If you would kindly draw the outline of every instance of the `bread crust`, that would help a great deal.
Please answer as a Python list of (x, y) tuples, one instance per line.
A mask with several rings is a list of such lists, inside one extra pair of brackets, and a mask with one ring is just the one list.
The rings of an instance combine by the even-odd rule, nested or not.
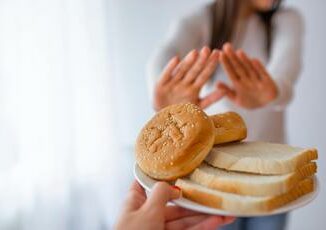
[(188, 103), (186, 104), (178, 104), (169, 106), (158, 112), (144, 127), (141, 131), (137, 139), (135, 149), (135, 154), (137, 163), (142, 170), (149, 176), (155, 179), (164, 180), (172, 180), (188, 174), (201, 164), (211, 149), (214, 142), (214, 126), (212, 120), (198, 106)]
[[(232, 171), (255, 173), (270, 175), (285, 174), (293, 172), (313, 160), (318, 158), (317, 150), (313, 148), (303, 149), (281, 144), (258, 142), (243, 142), (239, 143), (236, 143), (214, 147), (205, 160), (209, 164), (216, 167)], [(241, 152), (234, 149), (241, 149), (242, 153), (247, 147), (247, 153), (250, 148), (257, 152), (257, 148), (263, 151), (269, 151), (269, 158), (263, 158), (253, 153), (252, 156), (246, 156), (235, 154)], [(283, 151), (285, 156), (289, 148), (291, 152), (297, 152), (289, 158), (279, 159), (273, 156), (275, 147), (280, 155), (281, 148), (287, 148)], [(266, 146), (263, 150), (262, 150), (262, 146)]]
[(176, 181), (176, 185), (181, 188), (183, 197), (204, 205), (215, 208), (226, 210), (234, 213), (235, 214), (254, 214), (262, 212), (266, 212), (271, 211), (297, 199), (302, 196), (313, 191), (314, 189), (314, 182), (313, 178), (306, 178), (298, 183), (297, 185), (286, 193), (279, 195), (275, 196), (263, 197), (248, 197), (229, 193), (221, 192), (204, 187), (189, 180), (185, 179), (179, 179)]
[(221, 174), (214, 174), (212, 170), (219, 170), (204, 163), (192, 173), (189, 177), (191, 180), (206, 187), (220, 191), (242, 195), (259, 196), (273, 196), (282, 194), (287, 192), (298, 184), (302, 180), (315, 174), (317, 170), (317, 164), (314, 162), (310, 162), (297, 170), (297, 171), (284, 175), (277, 175), (273, 176), (269, 175), (268, 176), (264, 175), (244, 173), (230, 172), (220, 169)]

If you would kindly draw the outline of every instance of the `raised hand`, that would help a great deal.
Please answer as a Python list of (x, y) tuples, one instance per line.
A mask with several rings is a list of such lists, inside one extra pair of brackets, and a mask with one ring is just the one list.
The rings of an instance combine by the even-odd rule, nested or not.
[(200, 52), (196, 50), (191, 51), (181, 62), (178, 57), (172, 58), (164, 70), (154, 90), (154, 109), (159, 110), (169, 105), (184, 102), (190, 102), (198, 105), (202, 108), (205, 108), (209, 106), (213, 103), (221, 99), (225, 94), (224, 90), (217, 89), (203, 98), (199, 98), (200, 91), (204, 85), (210, 78), (214, 72), (218, 63), (220, 52), (216, 50), (211, 51), (208, 47), (203, 47)]
[(218, 89), (226, 91), (226, 96), (237, 105), (244, 108), (251, 109), (263, 107), (274, 100), (278, 96), (277, 86), (260, 61), (256, 59), (251, 59), (242, 51), (235, 52), (230, 44), (226, 43), (223, 47), (223, 50), (220, 56), (222, 66), (232, 83), (232, 88), (223, 83), (218, 83), (217, 86)]

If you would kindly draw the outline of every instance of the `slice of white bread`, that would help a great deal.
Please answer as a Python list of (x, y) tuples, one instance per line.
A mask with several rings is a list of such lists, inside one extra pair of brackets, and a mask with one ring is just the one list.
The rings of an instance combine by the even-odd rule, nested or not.
[(274, 196), (257, 197), (253, 196), (246, 196), (223, 192), (205, 187), (195, 182), (188, 179), (178, 179), (175, 185), (181, 188), (183, 197), (187, 198), (198, 203), (211, 207), (225, 210), (230, 211), (236, 214), (238, 213), (245, 214), (252, 214), (270, 211), (274, 209), (282, 206), (314, 190), (314, 178), (306, 178), (298, 183), (296, 186), (286, 193), (280, 195)]
[(216, 168), (203, 163), (188, 177), (193, 181), (206, 187), (226, 192), (244, 195), (259, 196), (273, 196), (285, 193), (297, 185), (302, 180), (315, 174), (318, 167), (315, 162), (310, 162), (297, 170), (297, 171), (291, 173), (280, 175), (266, 175), (234, 172)]
[(214, 147), (206, 158), (205, 161), (209, 164), (216, 167), (233, 171), (256, 173), (272, 175), (279, 174), (284, 174), (296, 171), (298, 169), (312, 160), (318, 159), (317, 149), (304, 149), (283, 144), (279, 144), (263, 142), (237, 142)]

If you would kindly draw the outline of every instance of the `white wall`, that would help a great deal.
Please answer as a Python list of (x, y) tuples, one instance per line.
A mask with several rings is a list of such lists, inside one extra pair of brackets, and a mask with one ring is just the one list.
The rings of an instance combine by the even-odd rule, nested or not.
[[(170, 21), (197, 5), (208, 1), (196, 0), (180, 0), (176, 1), (170, 0), (161, 1), (145, 0), (116, 0), (114, 14), (113, 13), (115, 40), (115, 53), (114, 51), (116, 80), (115, 91), (116, 99), (118, 135), (125, 145), (132, 144), (139, 129), (151, 114), (150, 106), (148, 100), (145, 81), (145, 63), (155, 46), (165, 33)], [(304, 16), (306, 25), (305, 51), (304, 58), (304, 69), (297, 85), (295, 98), (288, 111), (288, 129), (290, 143), (300, 146), (314, 146), (318, 148), (320, 154), (318, 174), (320, 182), (326, 181), (326, 158), (323, 154), (326, 150), (326, 142), (324, 135), (326, 128), (325, 118), (326, 114), (326, 92), (322, 89), (326, 84), (324, 73), (326, 47), (324, 41), (326, 41), (326, 26), (322, 24), (326, 21), (325, 9), (326, 2), (321, 0), (315, 1), (289, 0), (285, 2), (300, 9)], [(323, 229), (323, 218), (326, 211), (326, 192), (322, 189), (317, 199), (311, 204), (304, 208), (293, 212), (290, 221), (289, 229), (293, 230), (316, 229)]]
[(115, 35), (114, 49), (114, 68), (116, 85), (115, 89), (117, 113), (117, 117), (116, 130), (121, 130), (118, 134), (123, 144), (129, 144), (133, 143), (138, 131), (147, 119), (151, 116), (151, 112), (145, 78), (145, 64), (155, 47), (164, 35), (168, 27), (170, 21), (192, 8), (196, 5), (209, 0), (201, 1), (198, 0), (194, 1), (180, 0), (176, 1), (170, 0), (161, 1), (145, 0), (114, 0), (115, 4), (110, 16), (114, 25), (113, 31)]
[[(326, 18), (325, 10), (326, 2), (321, 0), (315, 1), (293, 0), (289, 0), (288, 3), (299, 8), (305, 18), (306, 28), (304, 63), (304, 69), (296, 89), (296, 96), (289, 109), (288, 118), (289, 137), (291, 143), (303, 146), (313, 146), (317, 147), (319, 151), (318, 170), (318, 176), (321, 183), (325, 183), (326, 179), (326, 155), (325, 157), (326, 145), (325, 136), (326, 124), (325, 120), (326, 114), (326, 93), (325, 89), (326, 81), (324, 68), (326, 64), (324, 56), (326, 49), (326, 26), (324, 25)], [(317, 199), (310, 205), (294, 212), (291, 218), (291, 222), (290, 229), (296, 230), (313, 229), (325, 229), (326, 195), (325, 184), (322, 184), (322, 189)]]

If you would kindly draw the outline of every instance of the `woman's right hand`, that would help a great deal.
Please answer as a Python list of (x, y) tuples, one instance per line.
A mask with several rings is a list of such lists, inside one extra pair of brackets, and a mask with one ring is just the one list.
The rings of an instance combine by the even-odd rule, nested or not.
[(203, 47), (199, 53), (197, 50), (193, 50), (181, 61), (176, 57), (171, 59), (165, 68), (158, 82), (155, 87), (154, 94), (154, 107), (157, 111), (169, 105), (178, 103), (189, 102), (197, 105), (204, 109), (222, 98), (227, 93), (222, 90), (217, 89), (203, 98), (199, 98), (200, 91), (204, 85), (210, 78), (217, 66), (220, 54), (218, 50), (211, 51), (208, 47)]

